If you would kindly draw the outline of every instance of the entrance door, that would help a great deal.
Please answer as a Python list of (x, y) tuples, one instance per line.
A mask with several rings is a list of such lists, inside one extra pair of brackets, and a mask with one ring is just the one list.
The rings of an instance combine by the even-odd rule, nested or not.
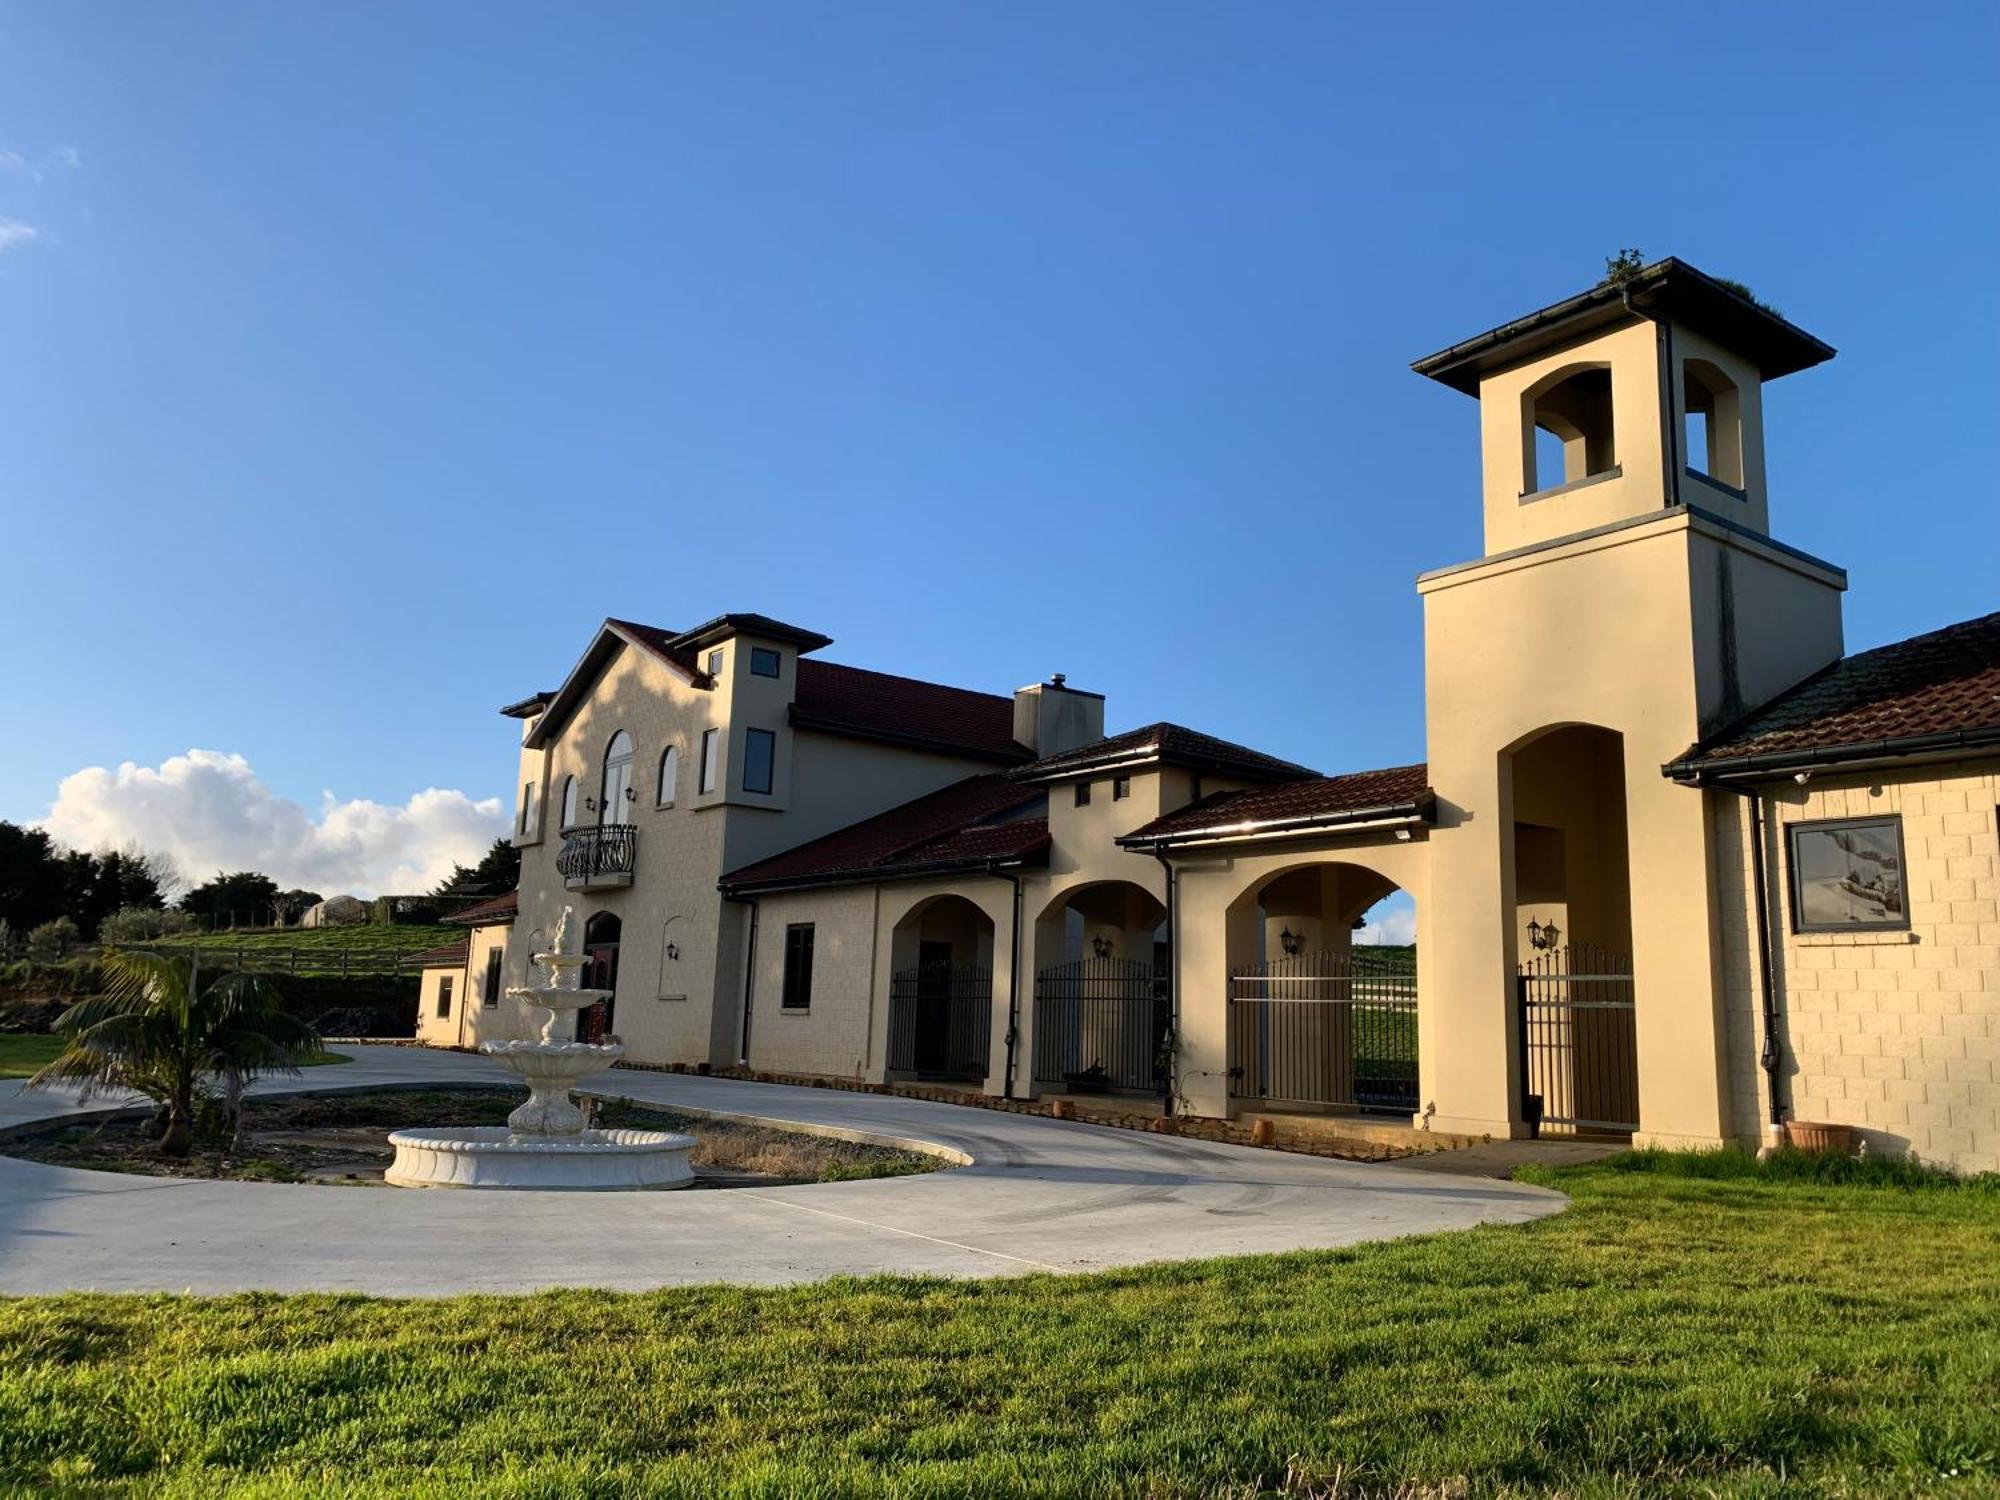
[[(586, 924), (583, 950), (588, 962), (583, 970), (582, 987), (615, 992), (620, 948), (621, 925), (619, 918), (609, 913), (599, 913)], [(613, 1031), (615, 995), (577, 1013), (576, 1040), (594, 1044), (602, 1043)]]
[(950, 1069), (950, 1027), (952, 963), (952, 945), (948, 942), (924, 941), (919, 944), (919, 960), (914, 1059), (919, 1073), (941, 1073)]

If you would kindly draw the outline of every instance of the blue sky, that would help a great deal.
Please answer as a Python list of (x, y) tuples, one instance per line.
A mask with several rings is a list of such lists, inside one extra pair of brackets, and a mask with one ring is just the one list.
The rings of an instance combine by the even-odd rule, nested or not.
[(209, 749), (242, 758), (266, 792), (320, 815), (322, 793), (401, 809), (423, 787), (504, 796), (515, 751), (495, 706), (556, 682), (607, 613), (671, 624), (752, 607), (826, 631), (835, 659), (1001, 691), (1055, 670), (1109, 695), (1113, 727), (1170, 717), (1330, 770), (1422, 755), (1418, 572), (1479, 551), (1473, 403), (1408, 372), (1409, 359), (1586, 286), (1625, 244), (1739, 278), (1842, 352), (1766, 394), (1774, 531), (1851, 569), (1848, 642), (1860, 648), (1995, 608), (2000, 559), (1996, 152), (2000, 129), (2000, 12), (1988, 5), (1668, 7), (1630, 16), (1598, 6), (1084, 5), (0, 5), (0, 532), (10, 564), (0, 602), (10, 732), (0, 736), (0, 817), (41, 818), (71, 772)]

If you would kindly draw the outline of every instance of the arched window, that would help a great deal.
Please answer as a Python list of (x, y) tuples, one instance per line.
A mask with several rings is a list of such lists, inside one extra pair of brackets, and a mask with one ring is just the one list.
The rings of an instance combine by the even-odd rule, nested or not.
[(663, 751), (659, 761), (656, 801), (659, 807), (671, 806), (676, 802), (679, 768), (679, 754), (677, 745), (669, 745)]
[(1523, 494), (1531, 494), (1611, 472), (1616, 469), (1611, 378), (1608, 366), (1595, 365), (1560, 369), (1523, 393), (1524, 414)]
[(578, 801), (577, 778), (572, 775), (564, 778), (560, 805), (561, 811), (561, 832), (577, 827)]
[(1744, 488), (1740, 400), (1736, 383), (1717, 366), (1707, 360), (1689, 359), (1684, 364), (1683, 399), (1685, 417), (1684, 436), (1684, 463), (1690, 471), (1739, 491)]
[(635, 795), (632, 785), (633, 778), (634, 746), (630, 734), (621, 730), (614, 735), (607, 747), (603, 768), (598, 812), (599, 824), (621, 824), (630, 822)]

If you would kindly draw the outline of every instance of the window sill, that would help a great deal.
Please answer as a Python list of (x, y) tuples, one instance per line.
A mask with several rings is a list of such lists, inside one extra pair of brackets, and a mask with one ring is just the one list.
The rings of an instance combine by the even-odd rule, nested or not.
[(786, 1017), (805, 1018), (811, 1015), (811, 1007), (781, 1007), (778, 1012), (780, 1017)]
[(1790, 934), (1790, 941), (1799, 946), (1905, 946), (1917, 943), (1919, 939), (1915, 933), (1907, 929), (1863, 929), (1854, 931), (1828, 930), (1796, 931)]
[(1563, 484), (1522, 493), (1518, 496), (1518, 504), (1526, 505), (1622, 477), (1622, 465), (1615, 465), (1610, 468)]

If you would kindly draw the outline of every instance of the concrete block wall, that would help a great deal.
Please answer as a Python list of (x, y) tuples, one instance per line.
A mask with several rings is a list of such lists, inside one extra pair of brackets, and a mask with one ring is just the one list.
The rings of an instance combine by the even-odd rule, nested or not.
[[(1785, 1082), (1793, 1118), (1857, 1125), (1871, 1149), (1903, 1152), (1968, 1171), (2000, 1170), (2000, 827), (2000, 765), (1989, 762), (1825, 778), (1771, 792), (1766, 854), (1771, 920), (1780, 937), (1776, 984), (1781, 997)], [(1801, 933), (1793, 931), (1787, 825), (1819, 819), (1889, 815), (1901, 817), (1910, 926), (1907, 932)], [(1755, 962), (1748, 809), (1738, 798), (1717, 795), (1718, 886), (1742, 897), (1724, 904), (1721, 957), (1726, 973), (1726, 1061), (1734, 1133), (1747, 1141), (1757, 1137), (1765, 1091), (1757, 1060), (1761, 1036)]]

